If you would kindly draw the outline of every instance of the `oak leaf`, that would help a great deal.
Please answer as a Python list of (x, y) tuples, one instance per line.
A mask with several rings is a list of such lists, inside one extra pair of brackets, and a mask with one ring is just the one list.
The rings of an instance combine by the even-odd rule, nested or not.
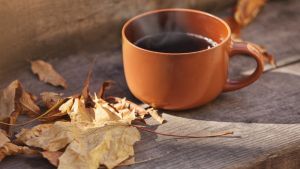
[(60, 86), (64, 88), (67, 88), (67, 83), (65, 79), (54, 69), (52, 65), (42, 60), (34, 60), (36, 61), (31, 61), (31, 69), (33, 73), (38, 75), (39, 80), (40, 80), (44, 82), (49, 83), (55, 86)]

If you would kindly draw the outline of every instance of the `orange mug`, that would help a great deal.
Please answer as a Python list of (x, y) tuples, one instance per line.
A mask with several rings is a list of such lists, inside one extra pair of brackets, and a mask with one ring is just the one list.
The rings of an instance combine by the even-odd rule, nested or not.
[[(263, 56), (251, 43), (243, 42), (236, 42), (231, 39), (231, 31), (226, 22), (219, 18), (210, 14), (196, 10), (186, 9), (162, 9), (144, 13), (134, 17), (126, 22), (122, 30), (122, 45), (124, 70), (127, 84), (132, 94), (142, 101), (156, 108), (160, 108), (168, 110), (180, 110), (193, 108), (207, 103), (213, 100), (222, 92), (233, 91), (244, 87), (256, 81), (263, 72)], [(153, 51), (141, 48), (134, 44), (136, 41), (146, 36), (164, 32), (167, 24), (168, 28), (176, 27), (176, 31), (181, 31), (184, 33), (191, 33), (210, 38), (218, 44), (208, 49), (198, 51), (182, 53), (169, 53)], [(253, 57), (256, 61), (257, 65), (256, 69), (251, 75), (240, 80), (232, 80), (228, 79), (228, 72), (229, 58), (238, 54), (243, 54)]]

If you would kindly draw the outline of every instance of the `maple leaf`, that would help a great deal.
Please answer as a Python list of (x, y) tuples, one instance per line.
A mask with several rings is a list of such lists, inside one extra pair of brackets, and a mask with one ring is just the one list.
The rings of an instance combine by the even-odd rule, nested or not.
[(31, 69), (33, 73), (38, 75), (39, 79), (40, 80), (47, 83), (51, 84), (55, 86), (60, 86), (64, 88), (67, 88), (67, 83), (65, 79), (54, 69), (52, 65), (42, 60), (34, 60), (36, 61), (31, 61)]
[(31, 129), (23, 129), (17, 136), (18, 140), (30, 146), (38, 147), (48, 151), (57, 151), (66, 147), (65, 151), (59, 159), (59, 163), (58, 168), (65, 169), (73, 168), (92, 169), (97, 169), (100, 164), (105, 164), (108, 168), (112, 168), (124, 161), (134, 154), (133, 145), (135, 142), (140, 140), (140, 135), (138, 130), (134, 127), (121, 123), (116, 122), (116, 123), (112, 125), (94, 124), (96, 125), (74, 122), (56, 122), (53, 124), (45, 124), (39, 125)]

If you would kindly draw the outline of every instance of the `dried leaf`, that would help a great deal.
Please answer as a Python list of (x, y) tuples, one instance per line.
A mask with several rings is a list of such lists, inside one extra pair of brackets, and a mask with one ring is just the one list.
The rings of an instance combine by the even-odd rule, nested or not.
[(95, 115), (95, 122), (98, 123), (102, 123), (108, 121), (117, 121), (121, 119), (120, 116), (113, 111), (110, 110), (106, 102), (105, 104), (102, 103), (98, 103), (101, 101), (97, 101), (94, 109)]
[(16, 91), (20, 84), (19, 81), (15, 80), (7, 87), (0, 92), (0, 121), (4, 120), (10, 117), (12, 113), (16, 110), (15, 103), (16, 105), (15, 101)]
[(31, 155), (38, 154), (38, 152), (29, 148), (30, 147), (22, 146), (18, 146), (12, 143), (7, 143), (2, 147), (0, 147), (0, 161), (1, 161), (7, 156), (19, 154)]
[(8, 122), (10, 124), (14, 124), (16, 121), (18, 117), (21, 112), (25, 112), (33, 116), (37, 115), (41, 109), (35, 104), (34, 100), (34, 96), (24, 90), (23, 86), (21, 84), (18, 80), (15, 80), (7, 87), (0, 92), (0, 121)]
[(104, 97), (105, 91), (111, 88), (111, 86), (115, 84), (115, 82), (110, 80), (108, 80), (103, 83), (98, 91), (97, 96), (100, 98), (104, 99)]
[(33, 73), (38, 75), (39, 79), (44, 82), (49, 83), (55, 86), (60, 86), (64, 88), (67, 88), (67, 84), (65, 79), (54, 69), (52, 65), (42, 60), (37, 60), (35, 61), (31, 61), (31, 69)]
[(59, 164), (58, 168), (63, 169), (76, 168), (97, 169), (101, 163), (105, 165), (109, 168), (113, 168), (134, 154), (133, 145), (135, 142), (140, 140), (140, 134), (136, 128), (121, 123), (117, 123), (114, 125), (107, 125), (103, 126), (93, 125), (88, 126), (87, 124), (68, 122), (57, 122), (53, 124), (35, 126), (32, 130), (24, 130), (16, 136), (19, 140), (28, 145), (38, 147), (48, 151), (57, 151), (67, 146), (66, 150), (59, 159)]
[(21, 83), (20, 85), (22, 90), (22, 94), (19, 100), (20, 103), (23, 109), (22, 110), (22, 111), (26, 111), (29, 115), (34, 116), (38, 115), (40, 111), (40, 109), (35, 103), (34, 97), (35, 98), (32, 94), (31, 94), (27, 92), (23, 89)]
[(270, 54), (266, 49), (266, 48), (260, 45), (255, 44), (251, 43), (253, 47), (254, 46), (260, 53), (262, 53), (264, 57), (264, 61), (270, 64), (274, 67), (276, 67), (276, 61), (273, 55)]
[(38, 125), (34, 127), (31, 129), (22, 129), (21, 132), (16, 135), (18, 143), (19, 142), (21, 142), (29, 146), (39, 147), (45, 149), (43, 150), (52, 151), (57, 151), (64, 148), (74, 139), (74, 135), (78, 133), (77, 129), (79, 129), (77, 127), (68, 122), (57, 122), (54, 124), (44, 124)]
[(66, 113), (70, 112), (73, 106), (74, 102), (74, 98), (69, 98), (66, 102), (59, 107), (59, 111), (63, 112), (61, 113)]
[(59, 169), (71, 169), (76, 168), (93, 169), (97, 169), (100, 164), (104, 164), (108, 168), (113, 168), (130, 157), (130, 156), (134, 155), (133, 143), (140, 140), (140, 135), (137, 129), (133, 127), (125, 126), (105, 126), (103, 127), (89, 128), (81, 134), (81, 136), (74, 141), (67, 147), (65, 152), (60, 158)]
[(128, 100), (126, 100), (126, 98), (121, 99), (123, 98), (114, 97), (110, 97), (112, 98), (118, 103), (114, 105), (117, 109), (123, 109), (125, 107), (132, 111), (133, 110), (135, 110), (136, 113), (143, 118), (144, 116), (148, 114), (148, 112), (142, 107)]
[(63, 153), (64, 152), (56, 151), (53, 152), (49, 151), (45, 151), (41, 153), (43, 157), (47, 159), (51, 164), (57, 167), (59, 163), (59, 158)]
[(94, 117), (93, 109), (91, 108), (86, 108), (85, 106), (85, 102), (83, 98), (75, 98), (71, 110), (68, 112), (67, 112), (70, 117), (71, 121), (74, 122), (92, 122)]
[(83, 88), (81, 92), (81, 97), (84, 99), (85, 107), (91, 108), (94, 107), (94, 103), (90, 95), (89, 88), (90, 82), (92, 75), (92, 66), (89, 71), (86, 79), (84, 83)]
[(234, 13), (234, 17), (236, 21), (239, 25), (243, 27), (249, 24), (257, 15), (260, 10), (264, 5), (266, 2), (266, 0), (238, 0), (238, 1), (235, 14)]
[(62, 96), (62, 94), (60, 94), (53, 92), (43, 92), (39, 95), (41, 95), (41, 98), (43, 102), (46, 106), (47, 108), (51, 108), (52, 107), (58, 102), (63, 99)]
[(157, 110), (156, 110), (152, 108), (148, 108), (150, 109), (147, 109), (147, 111), (151, 116), (153, 118), (161, 124), (163, 124), (165, 120), (160, 116), (158, 114)]
[(31, 149), (27, 147), (18, 146), (12, 143), (11, 142), (8, 138), (6, 132), (2, 130), (0, 130), (0, 161), (1, 161), (7, 156), (18, 154), (29, 154), (27, 155), (37, 154), (37, 151)]
[(10, 141), (7, 136), (7, 133), (3, 130), (0, 129), (0, 147), (3, 147), (6, 143), (10, 142)]

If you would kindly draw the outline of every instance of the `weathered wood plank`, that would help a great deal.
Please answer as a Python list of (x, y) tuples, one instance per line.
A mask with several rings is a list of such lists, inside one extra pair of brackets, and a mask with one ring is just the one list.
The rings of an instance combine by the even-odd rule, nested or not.
[[(253, 167), (255, 165), (263, 165), (265, 160), (270, 160), (273, 166), (273, 161), (268, 159), (285, 150), (285, 156), (290, 152), (298, 153), (300, 140), (300, 111), (300, 92), (299, 88), (300, 80), (300, 63), (295, 64), (265, 73), (262, 78), (252, 85), (242, 90), (234, 92), (222, 94), (218, 99), (207, 105), (200, 108), (188, 111), (163, 113), (163, 115), (169, 122), (157, 128), (158, 131), (176, 134), (196, 134), (207, 131), (234, 130), (237, 135), (241, 135), (242, 139), (232, 138), (194, 139), (173, 139), (144, 133), (142, 142), (138, 144), (136, 148), (138, 161), (148, 161), (131, 166), (135, 168), (225, 168)], [(50, 61), (67, 79), (70, 84), (70, 89), (65, 91), (49, 86), (38, 81), (36, 77), (31, 73), (28, 66), (14, 72), (13, 76), (5, 78), (5, 82), (0, 85), (5, 86), (11, 80), (17, 78), (21, 80), (28, 90), (36, 94), (47, 90), (65, 92), (67, 95), (79, 91), (88, 69), (89, 64), (93, 57), (98, 56), (94, 69), (94, 79), (92, 82), (92, 90), (95, 90), (101, 82), (107, 79), (112, 79), (117, 81), (118, 87), (114, 90), (113, 94), (123, 96), (132, 97), (126, 87), (121, 62), (120, 52), (104, 53), (95, 55), (85, 55), (71, 56), (61, 59), (57, 58)], [(0, 163), (0, 167), (25, 168), (51, 168), (50, 165), (37, 159), (32, 159), (17, 157), (11, 157)], [(294, 162), (298, 159), (294, 157)]]
[(172, 7), (195, 8), (205, 10), (214, 10), (219, 9), (233, 2), (234, 0), (221, 1), (215, 0), (204, 0), (200, 1), (190, 0), (181, 1), (165, 0), (158, 0), (154, 1), (140, 0), (113, 1), (109, 0), (53, 0), (49, 1), (45, 0), (29, 0), (25, 2), (17, 0), (0, 0), (0, 32), (1, 36), (0, 41), (0, 55), (6, 59), (0, 59), (0, 66), (3, 67), (16, 61), (22, 63), (24, 58), (55, 57), (69, 55), (81, 51), (102, 50), (108, 48), (113, 48), (120, 45), (120, 29), (125, 20), (140, 13), (154, 9), (166, 7)]
[[(163, 114), (169, 123), (154, 127), (157, 131), (175, 134), (197, 134), (210, 131), (233, 130), (243, 138), (182, 139), (177, 139), (143, 133), (143, 140), (136, 147), (136, 158), (139, 163), (127, 168), (236, 168), (283, 168), (294, 169), (299, 168), (300, 154), (300, 88), (300, 62), (267, 72), (254, 84), (239, 91), (223, 94), (213, 102), (197, 109), (179, 112), (168, 112)], [(82, 53), (60, 57), (51, 58), (47, 60), (69, 81), (69, 90), (64, 90), (56, 88), (38, 81), (37, 77), (30, 72), (29, 64), (23, 67), (3, 70), (0, 77), (0, 89), (15, 79), (20, 79), (27, 89), (37, 95), (41, 92), (46, 91), (63, 92), (67, 95), (80, 91), (81, 85), (85, 78), (89, 65), (95, 56), (97, 58), (94, 68), (94, 78), (91, 85), (92, 90), (96, 90), (102, 81), (109, 79), (117, 81), (117, 87), (109, 93), (114, 95), (125, 96), (133, 99), (126, 86), (123, 71), (120, 49), (113, 51), (105, 51), (94, 54), (81, 52)], [(246, 29), (244, 33), (250, 40), (266, 44), (268, 48), (272, 47), (272, 43), (276, 44), (274, 49), (278, 52), (277, 59), (294, 58), (292, 62), (296, 62), (299, 57), (298, 45), (293, 43), (284, 47), (280, 47), (282, 40), (267, 32), (272, 30), (277, 35), (283, 29), (275, 27), (270, 30), (256, 30), (261, 22), (273, 21), (278, 23), (280, 20), (287, 25), (295, 26), (291, 20), (284, 20), (285, 15), (278, 20), (276, 16), (263, 20), (258, 20), (266, 15), (271, 17), (264, 11), (252, 25), (252, 29)], [(40, 158), (27, 158), (18, 156), (8, 158), (0, 163), (0, 168), (29, 169), (47, 169), (53, 168), (47, 161)], [(273, 2), (265, 7), (274, 10), (295, 10), (293, 6), (299, 6), (299, 2), (295, 0), (284, 6), (279, 7), (283, 2)], [(296, 29), (284, 33), (283, 40), (287, 44), (286, 38), (294, 42), (299, 42), (299, 35), (295, 33)], [(237, 69), (244, 68), (243, 62), (236, 62)], [(269, 41), (260, 41), (254, 37), (260, 37), (269, 39)], [(253, 37), (246, 33), (253, 31)], [(299, 15), (293, 19), (299, 21)], [(155, 123), (149, 119), (149, 123)]]

